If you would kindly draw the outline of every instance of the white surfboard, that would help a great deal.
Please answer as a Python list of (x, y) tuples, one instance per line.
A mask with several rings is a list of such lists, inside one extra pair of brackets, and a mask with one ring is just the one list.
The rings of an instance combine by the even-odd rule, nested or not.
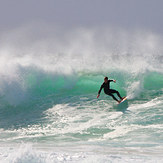
[(121, 102), (119, 104), (123, 103), (126, 99), (127, 101), (127, 97), (125, 97), (125, 99), (124, 97), (122, 101), (121, 99)]

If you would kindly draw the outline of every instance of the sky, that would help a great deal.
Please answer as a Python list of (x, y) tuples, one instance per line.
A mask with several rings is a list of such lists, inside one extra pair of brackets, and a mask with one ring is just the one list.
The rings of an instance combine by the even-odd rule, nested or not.
[(10, 29), (21, 26), (21, 25), (31, 23), (33, 22), (38, 23), (40, 22), (48, 24), (53, 24), (65, 27), (81, 27), (94, 26), (98, 27), (103, 26), (113, 26), (122, 28), (126, 29), (141, 28), (149, 30), (155, 32), (159, 33), (163, 33), (163, 0), (0, 0), (0, 30), (6, 29)]

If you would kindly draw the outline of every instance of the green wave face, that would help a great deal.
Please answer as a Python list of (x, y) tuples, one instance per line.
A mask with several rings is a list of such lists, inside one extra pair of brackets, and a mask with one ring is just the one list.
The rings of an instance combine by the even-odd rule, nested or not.
[[(6, 103), (7, 107), (9, 106), (7, 105), (20, 106), (26, 103), (29, 105), (35, 103), (34, 99), (52, 100), (56, 101), (57, 98), (61, 100), (69, 96), (92, 95), (96, 96), (99, 89), (103, 81), (104, 76), (108, 76), (111, 79), (116, 79), (116, 83), (111, 82), (111, 88), (117, 90), (124, 96), (129, 96), (131, 92), (135, 92), (135, 98), (140, 98), (141, 96), (145, 96), (147, 92), (152, 92), (151, 95), (155, 96), (161, 92), (163, 87), (163, 74), (156, 72), (148, 72), (141, 74), (133, 74), (129, 72), (121, 71), (122, 70), (114, 71), (114, 70), (107, 73), (101, 72), (93, 72), (85, 73), (83, 72), (72, 75), (63, 75), (50, 73), (46, 73), (32, 70), (28, 73), (21, 75), (21, 82), (15, 83), (16, 82), (11, 83), (4, 88), (3, 93), (1, 97), (1, 103)], [(139, 83), (135, 86), (133, 86), (134, 83)], [(139, 94), (136, 90), (140, 90)], [(38, 107), (39, 103), (36, 102)], [(14, 96), (16, 92), (17, 96)], [(102, 93), (103, 95), (103, 90)]]
[(163, 75), (160, 73), (154, 72), (150, 72), (152, 73), (147, 73), (149, 74), (145, 75), (144, 80), (144, 88), (148, 90), (155, 90), (158, 91), (156, 90), (161, 91), (163, 88)]

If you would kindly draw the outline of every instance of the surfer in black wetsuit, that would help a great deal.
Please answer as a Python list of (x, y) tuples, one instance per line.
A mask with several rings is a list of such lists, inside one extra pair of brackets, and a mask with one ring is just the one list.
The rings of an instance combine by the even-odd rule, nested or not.
[(116, 98), (115, 97), (113, 94), (114, 93), (116, 93), (121, 100), (122, 100), (124, 99), (120, 96), (119, 92), (113, 89), (110, 89), (110, 82), (114, 82), (115, 84), (116, 80), (108, 80), (108, 77), (105, 77), (104, 80), (104, 82), (101, 86), (99, 91), (98, 92), (97, 99), (99, 97), (102, 89), (104, 88), (105, 95), (106, 94), (110, 96), (113, 96), (111, 97), (119, 103), (122, 101), (120, 101)]

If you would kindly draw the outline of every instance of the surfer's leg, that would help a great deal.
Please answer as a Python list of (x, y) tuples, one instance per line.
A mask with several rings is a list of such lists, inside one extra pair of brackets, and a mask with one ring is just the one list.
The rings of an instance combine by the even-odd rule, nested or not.
[(116, 97), (111, 93), (107, 93), (107, 95), (112, 96), (112, 97), (115, 101), (120, 102), (116, 99), (118, 98), (114, 98)]
[(108, 90), (112, 93), (116, 93), (121, 100), (123, 99), (118, 91), (117, 91), (113, 89)]
[(118, 91), (116, 92), (118, 96), (121, 100), (123, 99)]

